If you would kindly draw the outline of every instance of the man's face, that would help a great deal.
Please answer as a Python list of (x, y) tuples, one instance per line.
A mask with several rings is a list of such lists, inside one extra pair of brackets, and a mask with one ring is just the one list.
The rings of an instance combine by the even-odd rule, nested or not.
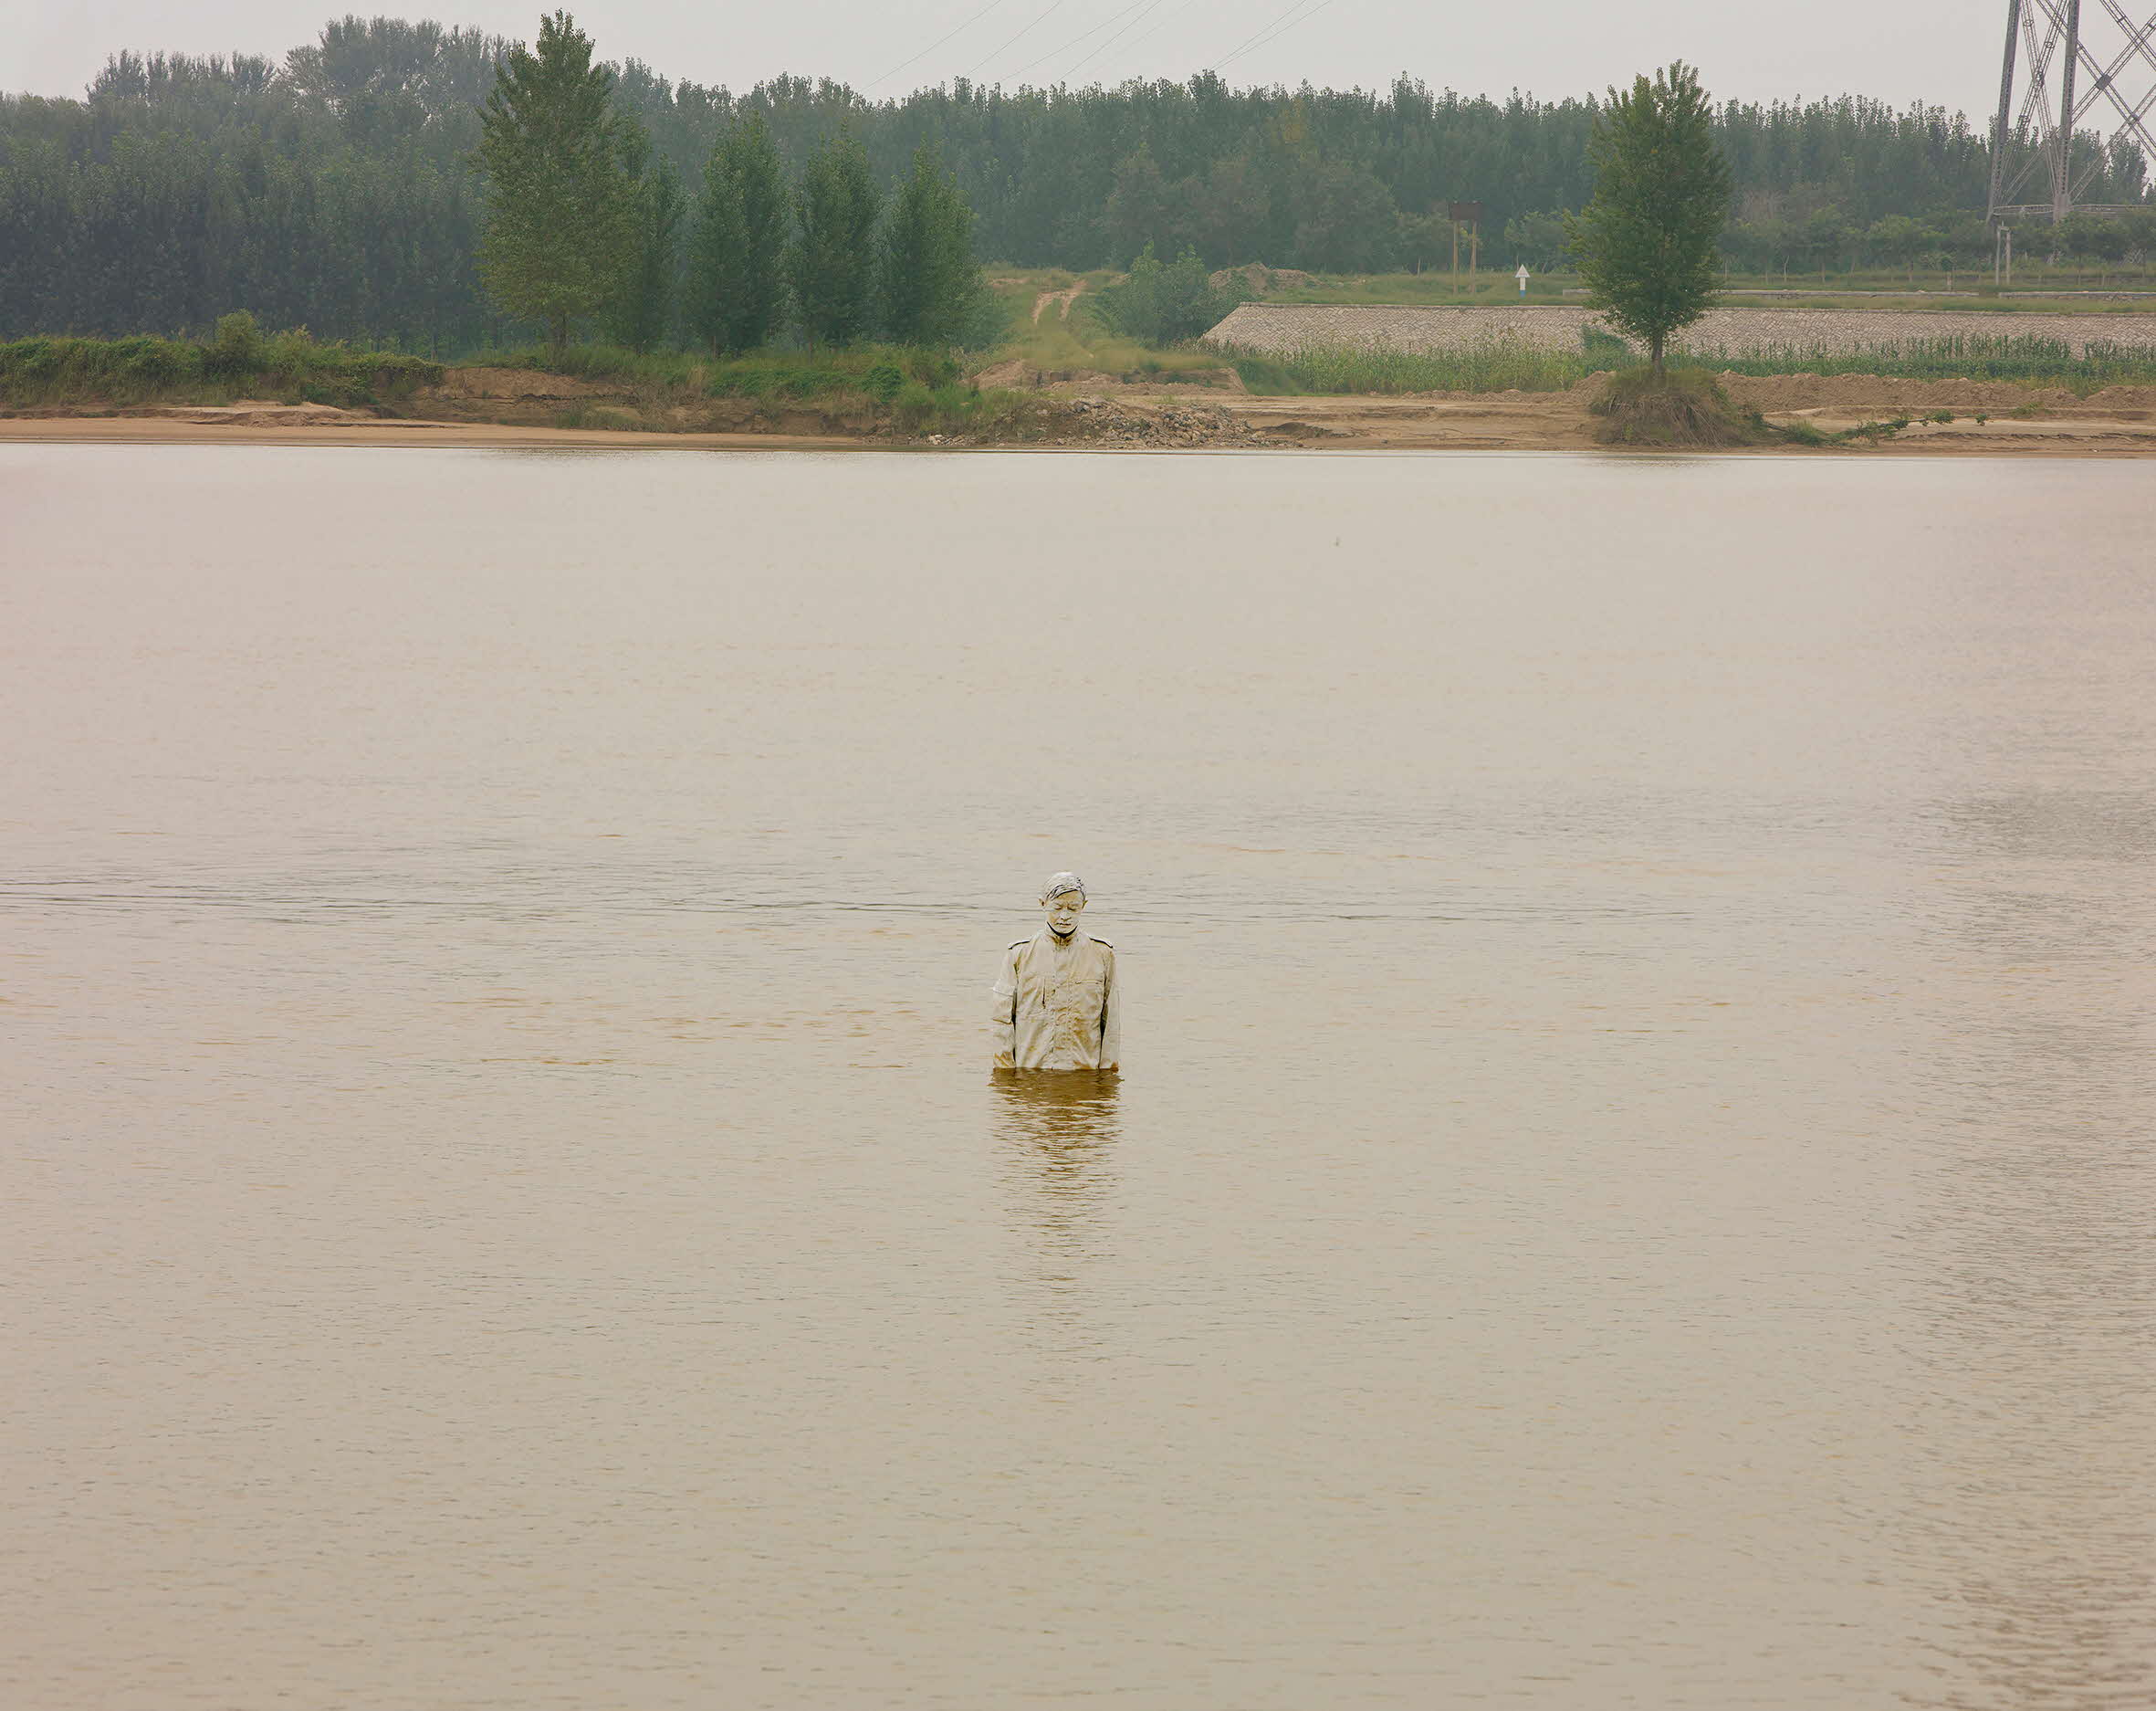
[(1068, 937), (1074, 929), (1085, 904), (1083, 895), (1076, 892), (1065, 892), (1047, 900), (1043, 906), (1050, 927), (1058, 937)]

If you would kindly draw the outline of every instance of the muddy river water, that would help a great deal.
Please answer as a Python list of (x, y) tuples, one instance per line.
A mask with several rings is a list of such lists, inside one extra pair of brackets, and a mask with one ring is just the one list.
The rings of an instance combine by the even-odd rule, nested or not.
[[(1565, 1711), (2119, 1711), (2156, 1702), (2156, 474), (2146, 462), (1356, 456), (737, 455), (7, 446), (0, 467), (0, 1697), (17, 1711), (1328, 1711), (1491, 1705)], [(1127, 982), (1121, 1082), (996, 1082), (986, 1070), (987, 991), (1044, 876), (1079, 870)]]

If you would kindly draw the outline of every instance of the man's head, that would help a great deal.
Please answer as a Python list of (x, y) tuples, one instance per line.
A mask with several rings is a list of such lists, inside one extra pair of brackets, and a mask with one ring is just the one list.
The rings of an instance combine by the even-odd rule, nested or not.
[(1075, 930), (1080, 914), (1085, 907), (1086, 897), (1083, 883), (1075, 875), (1066, 872), (1054, 875), (1044, 887), (1041, 899), (1051, 930), (1059, 938), (1069, 938)]

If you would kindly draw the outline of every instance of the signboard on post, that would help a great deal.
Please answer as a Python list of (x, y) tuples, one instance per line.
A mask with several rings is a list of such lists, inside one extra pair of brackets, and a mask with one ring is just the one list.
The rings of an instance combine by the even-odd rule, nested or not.
[(1516, 276), (1519, 285), (1520, 294), (1523, 297), (1527, 291), (1530, 274), (1525, 265), (1522, 262), (1517, 268)]
[(1478, 226), (1483, 205), (1478, 201), (1455, 202), (1448, 203), (1449, 217), (1456, 223)]

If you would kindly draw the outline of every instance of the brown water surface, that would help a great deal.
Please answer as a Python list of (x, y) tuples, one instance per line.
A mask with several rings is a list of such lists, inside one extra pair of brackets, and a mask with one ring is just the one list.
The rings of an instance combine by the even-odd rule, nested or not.
[[(1307, 1710), (1478, 1706), (1661, 1711), (2122, 1711), (2156, 1703), (2156, 583), (2145, 463), (1246, 456), (736, 456), (11, 446), (0, 450), (0, 1703), (26, 1711)], [(998, 1083), (985, 1070), (986, 992), (1043, 876), (1077, 868), (1129, 984), (1125, 1076)]]

